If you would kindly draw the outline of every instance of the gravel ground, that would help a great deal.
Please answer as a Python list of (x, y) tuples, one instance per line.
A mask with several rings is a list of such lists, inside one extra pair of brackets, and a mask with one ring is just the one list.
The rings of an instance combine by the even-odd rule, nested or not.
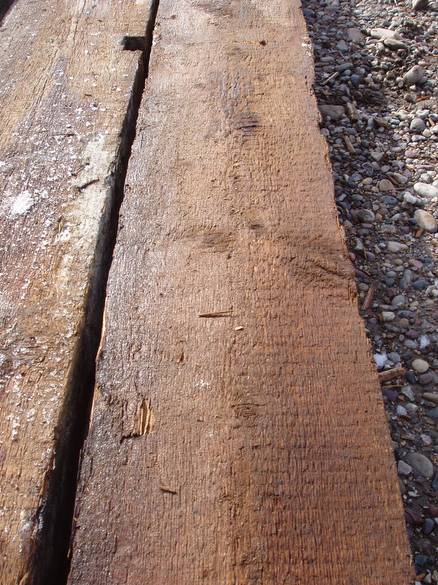
[(438, 236), (437, 232), (438, 200), (438, 77), (437, 6), (424, 0), (397, 2), (373, 0), (303, 0), (303, 7), (314, 49), (316, 68), (315, 89), (322, 117), (321, 127), (329, 145), (334, 175), (336, 198), (340, 218), (345, 230), (351, 256), (356, 268), (359, 304), (373, 348), (392, 436), (418, 583), (438, 583)]

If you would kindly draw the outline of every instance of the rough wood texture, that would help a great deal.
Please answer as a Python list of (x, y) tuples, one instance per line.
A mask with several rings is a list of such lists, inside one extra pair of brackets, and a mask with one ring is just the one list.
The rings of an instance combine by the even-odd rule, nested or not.
[(354, 280), (336, 215), (326, 146), (319, 133), (316, 104), (312, 94), (312, 59), (298, 0), (161, 0), (150, 71), (128, 177), (106, 308), (106, 328), (101, 347), (93, 417), (80, 477), (70, 585), (220, 585), (404, 585), (410, 578), (409, 557), (397, 480), (377, 380), (356, 305)]
[[(39, 537), (53, 511), (47, 509), (48, 487), (57, 461), (56, 440), (70, 435), (65, 427), (75, 421), (68, 420), (72, 388), (80, 389), (80, 380), (74, 379), (84, 328), (94, 322), (85, 323), (85, 306), (91, 293), (90, 280), (96, 273), (111, 205), (115, 168), (122, 142), (120, 136), (127, 112), (140, 54), (123, 51), (120, 43), (124, 34), (144, 34), (148, 12), (148, 1), (82, 1), (17, 0), (0, 27), (0, 234), (0, 375), (0, 581), (2, 585), (34, 583), (36, 546)], [(65, 485), (55, 487), (62, 496)]]

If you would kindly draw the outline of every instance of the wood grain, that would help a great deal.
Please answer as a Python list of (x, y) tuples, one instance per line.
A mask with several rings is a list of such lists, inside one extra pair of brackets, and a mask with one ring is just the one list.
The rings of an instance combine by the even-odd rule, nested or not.
[[(112, 203), (117, 162), (120, 157), (123, 129), (138, 65), (139, 54), (123, 51), (120, 43), (124, 34), (144, 35), (149, 11), (149, 3), (132, 0), (96, 2), (92, 0), (16, 0), (0, 27), (0, 234), (0, 541), (0, 581), (2, 585), (36, 583), (38, 579), (36, 565), (37, 543), (43, 531), (52, 531), (53, 510), (49, 510), (48, 491), (53, 477), (64, 464), (57, 449), (76, 423), (69, 409), (72, 401), (85, 401), (84, 396), (72, 396), (73, 389), (82, 391), (78, 365), (94, 316), (86, 316), (86, 306), (94, 292), (92, 283), (98, 270)], [(53, 542), (45, 541), (41, 554), (46, 557)], [(74, 486), (51, 486), (60, 493)]]
[(336, 214), (327, 148), (319, 132), (317, 108), (312, 92), (313, 64), (298, 0), (161, 0), (149, 77), (128, 173), (120, 226), (109, 285), (91, 429), (84, 454), (78, 494), (70, 585), (281, 585), (406, 585), (411, 575), (402, 509), (384, 412), (364, 330), (357, 309), (353, 276)]

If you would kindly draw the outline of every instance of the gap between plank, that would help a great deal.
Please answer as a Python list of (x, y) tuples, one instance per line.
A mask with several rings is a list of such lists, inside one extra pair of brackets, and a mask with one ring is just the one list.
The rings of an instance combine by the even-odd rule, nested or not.
[[(65, 399), (56, 429), (55, 443), (56, 447), (52, 473), (45, 479), (44, 499), (36, 514), (35, 522), (38, 532), (34, 545), (33, 563), (24, 579), (26, 585), (66, 585), (70, 567), (70, 545), (79, 467), (82, 448), (87, 435), (94, 392), (97, 351), (101, 341), (107, 282), (117, 236), (120, 208), (123, 201), (126, 174), (136, 131), (137, 120), (147, 78), (155, 24), (159, 0), (152, 0), (150, 12), (143, 43), (137, 43), (140, 55), (129, 104), (122, 130), (119, 151), (113, 174), (109, 179), (109, 209), (101, 221), (93, 266), (91, 273), (85, 315), (68, 378)], [(0, 18), (5, 4), (0, 2)], [(126, 47), (124, 39), (121, 45), (132, 51), (132, 46)], [(12, 2), (6, 2), (6, 10)]]
[(0, 0), (0, 27), (3, 23), (3, 21), (15, 0)]

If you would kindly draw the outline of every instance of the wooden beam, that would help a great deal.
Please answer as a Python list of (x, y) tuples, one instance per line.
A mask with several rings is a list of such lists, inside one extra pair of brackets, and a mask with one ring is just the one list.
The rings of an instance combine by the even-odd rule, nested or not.
[(129, 169), (106, 305), (106, 328), (101, 347), (91, 428), (84, 455), (78, 494), (70, 585), (195, 585), (278, 585), (282, 584), (367, 585), (407, 584), (411, 573), (401, 502), (379, 387), (356, 302), (354, 278), (337, 218), (326, 145), (319, 131), (317, 107), (312, 93), (313, 69), (310, 45), (298, 0), (161, 0), (150, 71)]
[(149, 1), (124, 0), (66, 2), (50, 0), (16, 0), (0, 27), (0, 193), (0, 322), (0, 550), (0, 581), (2, 585), (31, 584), (57, 582), (57, 572), (64, 570), (67, 558), (59, 554), (63, 546), (67, 549), (80, 436), (87, 419), (89, 386), (92, 380), (104, 284), (104, 274), (110, 227), (129, 137), (133, 105), (140, 95), (143, 72), (138, 53), (122, 50), (123, 35), (144, 35), (149, 14)]

